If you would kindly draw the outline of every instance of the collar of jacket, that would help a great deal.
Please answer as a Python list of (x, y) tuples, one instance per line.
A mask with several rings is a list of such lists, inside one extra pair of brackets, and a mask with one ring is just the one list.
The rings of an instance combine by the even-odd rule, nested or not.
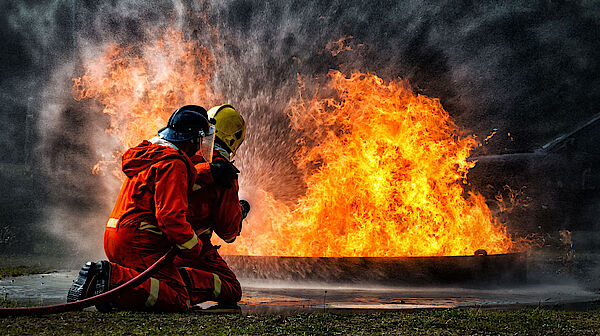
[(157, 136), (148, 140), (150, 143), (163, 146), (169, 147), (174, 149), (178, 149), (174, 144), (158, 136)]
[[(180, 153), (176, 154), (170, 154), (164, 157), (177, 158), (181, 160), (186, 164), (188, 171), (188, 188), (191, 192), (196, 176), (197, 172), (192, 162), (188, 156), (184, 152), (179, 149), (172, 143), (168, 141), (157, 136), (150, 139), (141, 143), (140, 146), (145, 142), (160, 146), (168, 147), (176, 150)], [(131, 177), (125, 170), (125, 162), (123, 165), (123, 170), (127, 176)]]

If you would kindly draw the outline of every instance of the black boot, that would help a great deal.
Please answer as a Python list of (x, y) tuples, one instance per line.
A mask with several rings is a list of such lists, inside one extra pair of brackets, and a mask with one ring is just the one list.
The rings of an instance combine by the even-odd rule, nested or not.
[[(98, 295), (101, 293), (107, 292), (109, 289), (111, 272), (112, 268), (112, 264), (107, 261), (101, 261), (96, 263), (96, 267), (98, 275), (96, 285), (96, 291), (94, 295)], [(111, 302), (106, 302), (104, 303), (96, 304), (95, 306), (98, 311), (104, 313), (112, 311), (112, 306)]]
[(98, 295), (104, 292), (108, 291), (111, 271), (111, 264), (107, 261), (102, 261), (98, 262), (87, 262), (82, 268), (79, 273), (79, 278), (74, 282), (69, 290), (67, 297), (67, 302), (74, 302)]

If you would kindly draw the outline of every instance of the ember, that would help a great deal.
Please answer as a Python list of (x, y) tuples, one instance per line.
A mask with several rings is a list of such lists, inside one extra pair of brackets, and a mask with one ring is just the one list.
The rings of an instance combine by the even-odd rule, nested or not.
[[(492, 254), (505, 253), (514, 249), (514, 244), (504, 228), (491, 214), (481, 195), (466, 192), (463, 187), (468, 170), (475, 164), (466, 160), (477, 143), (474, 137), (464, 134), (451, 120), (438, 100), (415, 94), (407, 83), (399, 79), (387, 83), (374, 74), (353, 73), (348, 75), (333, 70), (326, 85), (312, 91), (302, 85), (298, 97), (291, 97), (288, 112), (292, 127), (302, 134), (297, 152), (296, 163), (305, 174), (306, 192), (292, 207), (275, 199), (268, 190), (258, 189), (253, 196), (253, 209), (240, 237), (235, 243), (223, 247), (224, 253), (268, 256), (377, 257), (469, 255), (483, 248)], [(74, 81), (76, 99), (93, 98), (100, 102), (111, 119), (110, 132), (117, 136), (125, 148), (153, 135), (175, 107), (192, 102), (208, 105), (220, 102), (208, 83), (217, 65), (208, 51), (195, 43), (187, 42), (181, 33), (168, 32), (140, 51), (111, 45), (97, 62), (86, 65), (86, 74)]]

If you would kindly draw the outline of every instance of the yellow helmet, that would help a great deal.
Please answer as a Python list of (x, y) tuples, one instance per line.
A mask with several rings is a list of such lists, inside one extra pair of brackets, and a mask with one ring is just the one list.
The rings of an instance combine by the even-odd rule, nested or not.
[(216, 122), (215, 127), (215, 135), (227, 148), (234, 156), (237, 150), (242, 143), (245, 137), (246, 126), (243, 117), (230, 105), (227, 104), (213, 107), (208, 112), (208, 118), (214, 118)]

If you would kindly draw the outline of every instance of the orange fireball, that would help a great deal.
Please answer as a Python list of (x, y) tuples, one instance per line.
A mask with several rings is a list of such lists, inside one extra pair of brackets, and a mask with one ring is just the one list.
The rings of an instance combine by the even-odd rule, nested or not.
[(373, 74), (353, 73), (348, 77), (337, 71), (330, 71), (328, 84), (320, 91), (333, 92), (332, 96), (319, 96), (318, 92), (311, 99), (300, 97), (291, 101), (289, 113), (292, 126), (305, 134), (296, 162), (306, 173), (307, 192), (291, 209), (273, 199), (267, 191), (260, 191), (259, 209), (249, 219), (242, 237), (234, 244), (226, 247), (226, 253), (263, 255), (352, 257), (472, 255), (477, 249), (485, 249), (490, 253), (509, 252), (514, 244), (503, 226), (493, 218), (481, 195), (467, 192), (463, 188), (467, 172), (474, 164), (466, 160), (477, 143), (472, 136), (463, 135), (438, 100), (415, 94), (407, 83), (399, 79), (388, 83)]
[[(223, 247), (223, 252), (232, 254), (331, 257), (370, 257), (471, 255), (478, 249), (486, 249), (490, 254), (513, 251), (515, 245), (505, 228), (491, 214), (481, 195), (465, 191), (465, 176), (474, 163), (466, 161), (477, 142), (473, 137), (465, 134), (454, 124), (438, 100), (415, 94), (407, 83), (400, 79), (385, 82), (374, 74), (353, 73), (348, 76), (332, 70), (325, 85), (309, 89), (303, 84), (297, 97), (290, 99), (288, 112), (292, 127), (302, 135), (295, 162), (305, 175), (306, 193), (291, 206), (274, 198), (270, 192), (258, 186), (242, 185), (243, 192), (251, 195), (252, 211), (237, 242)], [(85, 75), (74, 80), (75, 99), (93, 98), (103, 105), (103, 112), (109, 115), (111, 123), (108, 131), (121, 140), (122, 150), (154, 135), (175, 108), (191, 102), (200, 102), (206, 106), (223, 102), (208, 83), (218, 66), (208, 50), (194, 42), (187, 41), (181, 32), (169, 30), (137, 48), (112, 45), (97, 59), (85, 65)], [(119, 157), (114, 152), (104, 157)], [(269, 169), (263, 166), (248, 169)]]

